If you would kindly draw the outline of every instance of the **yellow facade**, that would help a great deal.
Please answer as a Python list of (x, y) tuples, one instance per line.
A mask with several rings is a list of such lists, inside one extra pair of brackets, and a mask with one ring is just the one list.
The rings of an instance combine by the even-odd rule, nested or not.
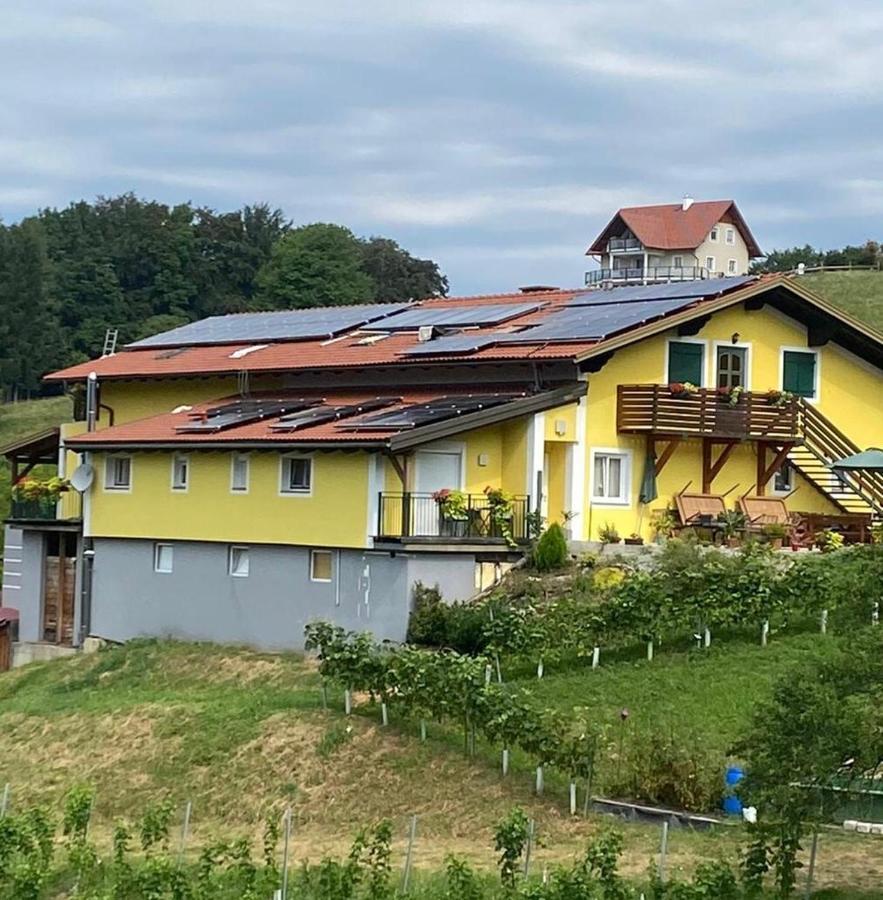
[[(637, 502), (647, 453), (645, 436), (617, 433), (616, 405), (618, 384), (667, 383), (667, 341), (680, 339), (673, 330), (620, 349), (600, 371), (589, 376), (586, 443), (587, 514), (574, 537), (597, 540), (600, 527), (611, 523), (623, 537), (633, 532), (652, 538), (652, 512), (672, 505), (674, 495), (690, 484), (692, 490), (702, 490), (702, 441), (683, 441), (657, 478), (658, 499), (646, 505)], [(748, 348), (747, 389), (761, 393), (782, 387), (781, 361), (783, 348), (816, 350), (818, 357), (818, 409), (857, 444), (865, 446), (880, 442), (883, 431), (883, 395), (880, 372), (834, 344), (808, 349), (806, 327), (766, 307), (752, 312), (735, 307), (717, 313), (691, 339), (706, 344), (704, 385), (714, 386), (714, 352), (717, 344), (737, 344)], [(604, 449), (630, 452), (630, 492), (627, 504), (609, 504), (593, 498), (594, 454)], [(748, 441), (736, 448), (712, 486), (719, 494), (733, 489), (726, 499), (733, 507), (739, 495), (754, 490), (757, 470), (757, 444)], [(798, 475), (795, 492), (786, 502), (790, 509), (808, 512), (837, 513), (837, 507), (815, 488)]]

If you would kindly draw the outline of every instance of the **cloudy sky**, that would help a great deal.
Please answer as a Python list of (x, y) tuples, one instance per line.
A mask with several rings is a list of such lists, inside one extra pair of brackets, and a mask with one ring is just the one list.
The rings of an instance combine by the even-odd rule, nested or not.
[(764, 249), (807, 242), (829, 247), (883, 236), (883, 5), (877, 0), (840, 2), (744, 0), (715, 4), (669, 0), (632, 0), (628, 3), (546, 0), (152, 0), (101, 2), (0, 0), (0, 216), (8, 223), (46, 205), (128, 191), (171, 203), (187, 200), (225, 210), (261, 200), (282, 207), (295, 222), (336, 221), (358, 232), (394, 237), (413, 252), (440, 261), (456, 292), (500, 290), (531, 282), (575, 285), (582, 281), (585, 248), (618, 206), (679, 200), (686, 192), (700, 199), (735, 198)]

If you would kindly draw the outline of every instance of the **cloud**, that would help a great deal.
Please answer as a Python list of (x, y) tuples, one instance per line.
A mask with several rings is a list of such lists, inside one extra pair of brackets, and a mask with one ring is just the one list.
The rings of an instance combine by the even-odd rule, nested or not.
[(44, 0), (34, 8), (0, 0), (0, 79), (5, 124), (0, 139), (0, 216), (11, 222), (44, 205), (130, 190), (171, 203), (187, 200), (224, 209), (262, 200), (280, 206), (297, 222), (335, 220), (366, 234), (387, 234), (421, 255), (439, 259), (457, 291), (500, 290), (531, 281), (578, 284), (585, 247), (620, 205), (677, 200), (683, 195), (736, 198), (763, 247), (813, 242), (828, 246), (878, 237), (883, 204), (883, 8), (874, 0), (849, 0), (836, 10), (818, 0), (786, 0), (774, 6), (756, 0), (709, 10), (693, 0), (638, 0), (626, 5), (590, 0), (380, 0), (365, 5), (342, 0), (146, 0), (138, 4)]

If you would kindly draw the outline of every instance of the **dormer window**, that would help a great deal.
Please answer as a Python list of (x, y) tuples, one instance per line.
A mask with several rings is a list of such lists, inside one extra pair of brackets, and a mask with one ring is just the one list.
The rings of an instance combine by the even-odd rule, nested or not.
[(718, 240), (719, 230), (717, 225), (710, 230), (709, 240), (712, 242), (717, 242)]

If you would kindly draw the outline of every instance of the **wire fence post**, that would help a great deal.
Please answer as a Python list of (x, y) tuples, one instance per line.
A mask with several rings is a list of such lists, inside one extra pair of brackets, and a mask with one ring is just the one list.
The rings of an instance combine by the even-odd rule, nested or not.
[(188, 800), (185, 807), (184, 815), (182, 825), (181, 837), (179, 855), (179, 859), (183, 860), (185, 855), (186, 847), (189, 836), (191, 815), (192, 813), (192, 801)]
[(819, 832), (816, 830), (813, 834), (807, 877), (806, 886), (804, 896), (807, 900), (811, 897), (814, 874), (817, 856)]
[(668, 848), (669, 826), (668, 819), (662, 822), (662, 831), (660, 853), (658, 868), (659, 881), (665, 884), (666, 876), (666, 863)]
[(283, 872), (282, 873), (282, 881), (281, 900), (287, 900), (288, 890), (289, 864), (289, 849), (292, 827), (292, 810), (290, 806), (286, 809), (284, 816)]
[(406, 855), (405, 864), (402, 887), (402, 893), (406, 895), (409, 891), (413, 860), (413, 850), (416, 837), (417, 821), (417, 816), (413, 814), (410, 818), (408, 843)]
[(524, 870), (524, 878), (527, 879), (529, 875), (531, 861), (532, 849), (535, 837), (535, 820), (530, 818), (528, 826), (528, 833), (525, 853)]
[(0, 819), (5, 818), (7, 812), (10, 793), (10, 784), (6, 783), (1, 796), (0, 797)]

